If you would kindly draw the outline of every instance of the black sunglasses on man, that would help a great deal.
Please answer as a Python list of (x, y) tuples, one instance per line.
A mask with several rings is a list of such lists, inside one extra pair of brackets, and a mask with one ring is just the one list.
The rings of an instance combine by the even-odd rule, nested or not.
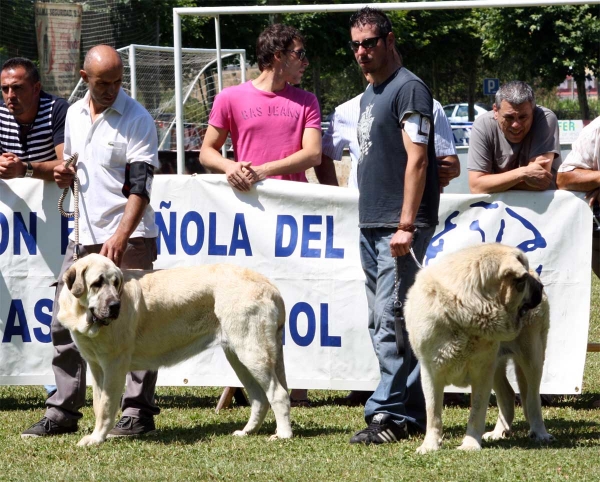
[(377, 44), (379, 39), (383, 39), (387, 37), (387, 35), (383, 36), (379, 36), (365, 39), (361, 42), (357, 41), (349, 41), (349, 47), (356, 53), (361, 46), (365, 49), (370, 49), (374, 48)]

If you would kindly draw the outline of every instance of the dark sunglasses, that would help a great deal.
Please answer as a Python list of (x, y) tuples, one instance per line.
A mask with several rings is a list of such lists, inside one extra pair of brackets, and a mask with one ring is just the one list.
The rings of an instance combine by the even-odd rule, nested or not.
[(300, 61), (304, 60), (306, 56), (306, 50), (304, 49), (301, 49), (297, 50), (285, 50), (285, 52), (291, 53), (295, 53)]
[(356, 53), (361, 46), (365, 49), (370, 49), (374, 48), (377, 44), (379, 39), (383, 39), (388, 36), (376, 36), (378, 37), (367, 38), (360, 42), (358, 41), (349, 41), (349, 47)]

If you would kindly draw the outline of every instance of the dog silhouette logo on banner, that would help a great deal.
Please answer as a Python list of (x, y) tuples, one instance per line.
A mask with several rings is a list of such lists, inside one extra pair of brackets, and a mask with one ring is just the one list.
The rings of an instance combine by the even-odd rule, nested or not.
[[(500, 201), (491, 202), (479, 201), (469, 205), (469, 209), (463, 211), (457, 210), (450, 213), (441, 224), (443, 226), (442, 230), (433, 236), (427, 249), (424, 265), (427, 265), (440, 254), (455, 251), (467, 245), (490, 242), (496, 242), (514, 246), (527, 253), (546, 248), (548, 242), (533, 222), (517, 212), (514, 207), (510, 207)], [(534, 270), (541, 275), (542, 268), (541, 264)]]

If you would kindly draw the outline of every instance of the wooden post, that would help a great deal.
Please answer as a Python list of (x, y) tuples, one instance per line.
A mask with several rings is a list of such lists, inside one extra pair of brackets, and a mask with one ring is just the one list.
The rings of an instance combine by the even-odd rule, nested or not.
[(588, 343), (587, 346), (587, 352), (600, 352), (600, 343)]
[(221, 409), (229, 408), (234, 397), (238, 406), (249, 406), (249, 403), (246, 397), (242, 388), (238, 387), (225, 387), (219, 400), (216, 409), (217, 414)]

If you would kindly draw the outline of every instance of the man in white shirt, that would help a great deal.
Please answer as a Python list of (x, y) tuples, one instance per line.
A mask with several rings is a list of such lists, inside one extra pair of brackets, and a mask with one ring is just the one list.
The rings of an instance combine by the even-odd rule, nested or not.
[[(56, 319), (58, 308), (58, 295), (63, 286), (62, 275), (73, 263), (73, 254), (77, 249), (80, 257), (93, 253), (104, 255), (123, 268), (152, 269), (157, 252), (156, 247), (157, 228), (154, 222), (154, 213), (149, 204), (154, 168), (158, 167), (157, 135), (153, 120), (146, 110), (122, 90), (123, 65), (118, 53), (112, 47), (100, 45), (91, 49), (86, 56), (81, 76), (88, 85), (88, 94), (68, 109), (66, 121), (64, 152), (65, 158), (78, 152), (77, 174), (80, 182), (80, 246), (70, 239), (61, 270), (54, 304), (51, 331), (54, 349), (53, 368), (58, 389), (46, 402), (46, 414), (40, 421), (22, 433), (22, 438), (57, 435), (77, 431), (77, 420), (82, 416), (79, 410), (85, 403), (86, 365), (69, 333)], [(161, 412), (154, 402), (154, 390), (157, 372), (138, 371), (128, 374), (126, 391), (122, 401), (123, 416), (108, 436), (139, 436), (155, 430), (153, 416)], [(70, 186), (75, 176), (75, 169), (61, 164), (54, 169), (54, 178), (61, 189)]]
[(579, 136), (573, 144), (572, 149), (558, 169), (557, 180), (557, 188), (578, 191), (584, 191), (589, 204), (594, 210), (595, 223), (593, 233), (592, 258), (592, 268), (596, 276), (600, 277), (600, 204), (600, 118), (599, 116), (583, 129)]
[[(321, 184), (338, 185), (333, 165), (331, 160), (342, 160), (343, 150), (348, 147), (351, 160), (351, 168), (348, 178), (348, 187), (358, 189), (357, 176), (358, 159), (360, 155), (357, 134), (357, 127), (359, 118), (361, 94), (336, 107), (327, 130), (323, 137), (322, 158), (321, 166), (315, 167), (315, 171)], [(460, 175), (460, 163), (457, 156), (452, 129), (440, 103), (435, 98), (433, 111), (434, 119), (434, 136), (436, 156), (438, 163), (441, 188), (447, 186), (451, 180)]]

